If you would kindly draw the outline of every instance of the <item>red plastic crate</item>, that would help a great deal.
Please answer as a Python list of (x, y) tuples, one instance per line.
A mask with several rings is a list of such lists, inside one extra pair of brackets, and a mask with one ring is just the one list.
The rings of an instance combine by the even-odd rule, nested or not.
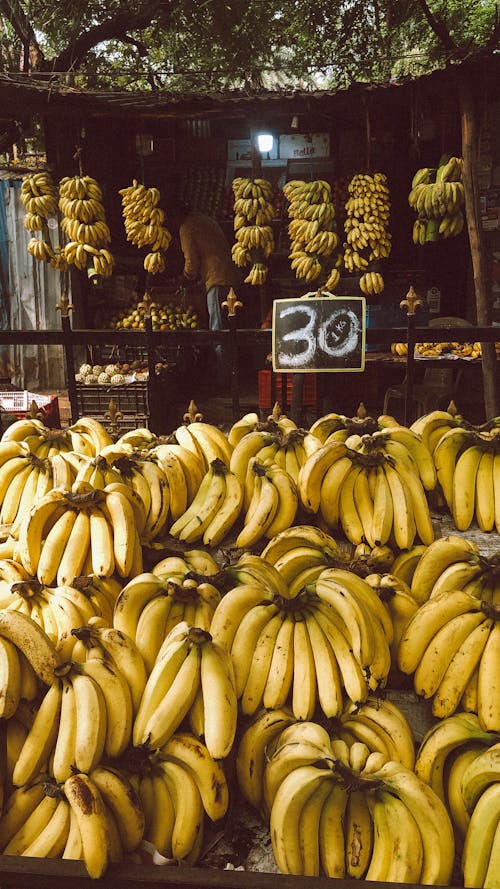
[[(270, 370), (264, 369), (258, 371), (258, 396), (260, 409), (271, 409), (276, 401), (282, 406), (291, 404), (293, 389), (293, 374), (287, 373), (274, 373)], [(302, 397), (302, 406), (315, 406), (317, 402), (317, 376), (313, 373), (304, 374)]]

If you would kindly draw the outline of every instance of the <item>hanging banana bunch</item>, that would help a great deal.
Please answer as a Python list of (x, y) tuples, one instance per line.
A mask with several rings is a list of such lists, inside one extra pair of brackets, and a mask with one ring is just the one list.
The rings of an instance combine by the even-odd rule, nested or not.
[(106, 278), (111, 276), (114, 265), (114, 259), (108, 248), (111, 239), (109, 227), (106, 222), (105, 211), (102, 202), (102, 192), (97, 180), (87, 175), (61, 178), (59, 185), (59, 208), (62, 214), (61, 227), (68, 240), (64, 249), (65, 258), (68, 265), (73, 264), (80, 271), (87, 271), (89, 275), (98, 275)]
[(349, 197), (345, 205), (347, 216), (344, 225), (346, 240), (344, 244), (344, 265), (349, 272), (360, 275), (360, 288), (362, 293), (369, 296), (380, 294), (384, 288), (384, 280), (382, 274), (374, 268), (375, 264), (389, 256), (391, 248), (391, 235), (388, 229), (390, 210), (389, 191), (385, 174), (378, 172), (372, 175), (364, 174), (357, 174), (352, 177), (348, 187)]
[(464, 189), (462, 180), (463, 162), (462, 158), (444, 156), (437, 169), (428, 167), (419, 169), (414, 175), (408, 201), (417, 214), (412, 233), (413, 244), (422, 246), (427, 243), (458, 236), (464, 227), (463, 205), (464, 201)]
[(149, 251), (144, 259), (144, 269), (150, 274), (162, 273), (165, 269), (165, 260), (164, 253), (170, 245), (172, 238), (171, 234), (164, 224), (165, 220), (165, 212), (159, 205), (161, 195), (159, 189), (154, 187), (148, 188), (134, 179), (132, 185), (118, 190), (122, 200), (122, 210), (127, 240), (139, 248), (147, 247)]
[(275, 247), (273, 230), (271, 224), (274, 214), (271, 198), (272, 194), (272, 186), (269, 181), (259, 178), (250, 178), (238, 177), (233, 180), (232, 187), (234, 198), (234, 220), (235, 242), (232, 248), (232, 257), (235, 264), (241, 268), (252, 266), (244, 282), (253, 285), (261, 285), (268, 279), (268, 267), (266, 261), (272, 253)]
[(35, 233), (27, 245), (28, 252), (36, 259), (40, 261), (47, 261), (53, 268), (60, 269), (65, 265), (65, 258), (63, 253), (55, 251), (52, 245), (48, 225), (48, 218), (57, 215), (58, 205), (56, 189), (50, 171), (41, 171), (24, 176), (21, 188), (21, 201), (26, 211), (24, 218), (24, 227), (29, 231)]
[(289, 202), (288, 213), (290, 220), (288, 228), (291, 244), (290, 254), (291, 266), (297, 278), (302, 278), (309, 282), (323, 278), (322, 288), (332, 292), (339, 284), (341, 259), (340, 254), (335, 255), (339, 240), (335, 230), (335, 210), (331, 198), (331, 185), (322, 179), (309, 182), (298, 180), (290, 180), (283, 188), (284, 195)]

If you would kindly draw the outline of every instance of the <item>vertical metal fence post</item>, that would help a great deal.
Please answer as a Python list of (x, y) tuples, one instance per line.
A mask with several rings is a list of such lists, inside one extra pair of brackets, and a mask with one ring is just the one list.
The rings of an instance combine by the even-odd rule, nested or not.
[(406, 376), (406, 389), (405, 394), (404, 417), (405, 425), (409, 425), (412, 414), (410, 406), (413, 400), (414, 368), (414, 360), (415, 338), (414, 331), (416, 324), (416, 309), (422, 305), (422, 301), (417, 296), (412, 285), (410, 288), (405, 298), (400, 303), (401, 308), (406, 307), (407, 311), (407, 353)]
[(236, 309), (242, 307), (243, 303), (238, 299), (234, 290), (231, 287), (226, 299), (221, 306), (227, 308), (228, 314), (229, 340), (231, 384), (232, 408), (232, 414), (233, 422), (236, 422), (240, 417), (239, 384), (239, 364), (238, 341), (236, 317)]
[(63, 291), (59, 302), (55, 308), (61, 312), (62, 343), (64, 352), (68, 395), (70, 405), (71, 417), (71, 423), (75, 423), (79, 416), (79, 412), (75, 374), (74, 352), (73, 348), (72, 329), (69, 313), (74, 307), (69, 301), (67, 291)]

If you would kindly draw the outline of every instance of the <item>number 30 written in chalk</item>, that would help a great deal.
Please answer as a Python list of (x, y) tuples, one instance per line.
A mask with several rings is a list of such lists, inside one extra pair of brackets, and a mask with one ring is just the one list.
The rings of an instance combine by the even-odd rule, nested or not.
[(310, 299), (276, 300), (273, 309), (273, 370), (316, 371), (320, 370), (359, 371), (364, 370), (365, 336), (365, 300), (360, 297), (323, 297)]

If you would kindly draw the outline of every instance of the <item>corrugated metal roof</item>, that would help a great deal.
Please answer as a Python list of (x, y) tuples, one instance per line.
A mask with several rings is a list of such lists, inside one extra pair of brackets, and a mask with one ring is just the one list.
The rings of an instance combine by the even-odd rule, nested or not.
[[(278, 89), (272, 90), (256, 89), (189, 91), (177, 91), (160, 89), (142, 90), (79, 89), (65, 84), (60, 77), (45, 75), (30, 75), (0, 73), (0, 102), (4, 114), (20, 113), (20, 109), (48, 114), (56, 114), (63, 110), (69, 114), (98, 116), (109, 115), (121, 117), (126, 116), (176, 118), (184, 117), (239, 116), (266, 106), (284, 106), (293, 105), (299, 110), (334, 101), (349, 101), (353, 98), (368, 93), (382, 93), (414, 82), (410, 77), (383, 82), (355, 82), (346, 87), (331, 89)], [(424, 76), (421, 80), (438, 76), (448, 78), (451, 68)]]

